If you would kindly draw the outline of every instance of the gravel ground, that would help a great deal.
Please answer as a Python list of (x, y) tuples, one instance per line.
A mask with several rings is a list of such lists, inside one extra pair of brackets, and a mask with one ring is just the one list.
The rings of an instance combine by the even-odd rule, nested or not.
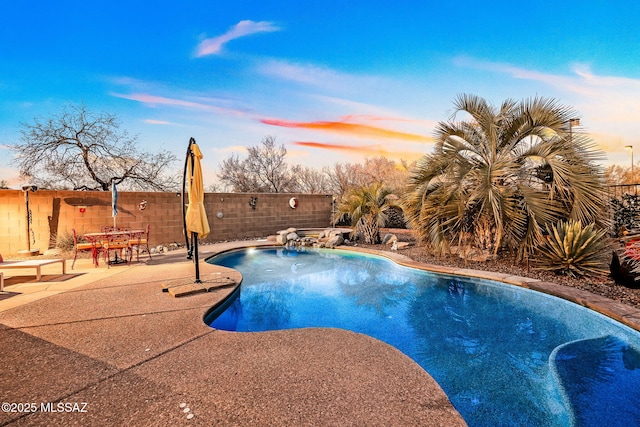
[[(457, 256), (437, 257), (432, 255), (422, 246), (417, 244), (411, 232), (399, 232), (394, 229), (393, 233), (397, 236), (399, 241), (413, 243), (408, 248), (397, 251), (414, 260), (431, 264), (498, 272), (532, 278), (577, 288), (615, 300), (640, 309), (640, 289), (632, 289), (616, 284), (611, 277), (596, 277), (574, 278), (536, 269), (532, 267), (528, 268), (525, 264), (515, 262), (515, 257), (507, 256), (492, 261), (482, 262), (465, 261)], [(367, 247), (384, 251), (389, 251), (389, 245), (369, 245), (357, 244), (361, 247)]]

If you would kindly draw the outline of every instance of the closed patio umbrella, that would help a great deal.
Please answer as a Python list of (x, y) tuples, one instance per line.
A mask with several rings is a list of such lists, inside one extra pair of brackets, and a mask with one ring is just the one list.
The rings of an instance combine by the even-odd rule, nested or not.
[(185, 225), (187, 233), (191, 233), (192, 239), (192, 248), (195, 254), (194, 260), (196, 268), (196, 282), (200, 283), (198, 259), (198, 237), (204, 238), (209, 234), (210, 229), (204, 205), (204, 191), (202, 175), (201, 160), (203, 157), (201, 152), (193, 137), (189, 142), (189, 148), (186, 161), (187, 166), (186, 177), (188, 184), (188, 205), (185, 217)]
[(112, 183), (112, 214), (114, 226), (114, 231), (116, 228), (116, 218), (118, 214), (117, 206), (118, 194), (116, 184), (114, 180)]

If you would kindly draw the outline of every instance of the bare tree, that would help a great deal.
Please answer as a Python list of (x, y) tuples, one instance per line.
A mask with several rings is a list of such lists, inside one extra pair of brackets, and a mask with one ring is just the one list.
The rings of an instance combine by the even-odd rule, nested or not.
[(223, 160), (218, 173), (218, 177), (225, 190), (236, 192), (260, 192), (259, 186), (257, 182), (249, 173), (245, 165), (244, 160), (241, 160), (237, 154), (233, 154), (227, 159)]
[(248, 154), (247, 158), (241, 160), (238, 155), (233, 155), (222, 162), (218, 176), (221, 182), (233, 192), (258, 192), (277, 193), (288, 192), (292, 190), (294, 182), (289, 166), (284, 162), (287, 151), (284, 145), (276, 146), (275, 137), (267, 136), (262, 139), (262, 146), (247, 147)]
[(337, 163), (332, 167), (323, 169), (328, 178), (331, 191), (338, 199), (341, 199), (347, 192), (353, 188), (365, 185), (364, 175), (362, 173), (362, 165), (351, 163)]
[(605, 170), (605, 175), (608, 185), (617, 185), (632, 184), (636, 183), (637, 179), (631, 174), (631, 168), (618, 165), (609, 165)]
[(409, 163), (403, 159), (398, 163), (381, 156), (374, 158), (367, 158), (362, 168), (367, 185), (377, 182), (382, 182), (393, 194), (400, 195), (403, 193), (408, 179), (410, 169), (415, 166), (415, 162)]
[(116, 116), (106, 113), (95, 114), (87, 110), (84, 105), (78, 106), (71, 105), (59, 115), (48, 119), (35, 119), (33, 124), (23, 124), (21, 142), (9, 147), (15, 152), (13, 162), (19, 169), (21, 176), (28, 177), (35, 183), (44, 188), (71, 188), (75, 190), (109, 190), (113, 181), (124, 189), (169, 191), (177, 188), (177, 175), (167, 171), (176, 159), (174, 155), (167, 151), (152, 153), (137, 151), (137, 137), (130, 137), (126, 131), (121, 131)]
[(346, 193), (355, 188), (372, 185), (376, 183), (383, 183), (386, 189), (397, 195), (401, 195), (404, 190), (405, 184), (409, 176), (409, 172), (415, 162), (410, 164), (403, 160), (399, 163), (383, 157), (367, 158), (364, 163), (337, 163), (331, 168), (325, 168), (323, 170), (329, 182), (330, 191), (340, 200)]
[(292, 178), (294, 182), (292, 185), (292, 191), (294, 191), (309, 194), (331, 194), (331, 189), (329, 179), (327, 175), (324, 171), (320, 171), (310, 167), (303, 167), (299, 165), (296, 165), (291, 168)]

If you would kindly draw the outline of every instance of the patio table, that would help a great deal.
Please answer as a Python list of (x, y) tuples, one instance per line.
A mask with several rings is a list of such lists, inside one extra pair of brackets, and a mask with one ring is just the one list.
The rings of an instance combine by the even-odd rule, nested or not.
[[(136, 229), (132, 230), (122, 230), (106, 231), (85, 233), (83, 236), (92, 243), (92, 256), (94, 264), (97, 266), (99, 265), (99, 252), (98, 243), (100, 244), (103, 250), (110, 245), (117, 243), (119, 244), (117, 249), (123, 249), (122, 244), (126, 243), (126, 247), (128, 248), (128, 243), (129, 239), (141, 238), (139, 237), (146, 232), (140, 229)], [(109, 264), (114, 263), (118, 263), (117, 258), (117, 252), (116, 254), (116, 260), (113, 262), (109, 260), (105, 261)], [(129, 262), (125, 260), (124, 262)]]

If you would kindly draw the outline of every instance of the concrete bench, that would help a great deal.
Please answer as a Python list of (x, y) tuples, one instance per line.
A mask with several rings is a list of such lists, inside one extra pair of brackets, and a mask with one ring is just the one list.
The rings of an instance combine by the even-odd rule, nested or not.
[[(15, 269), (23, 269), (32, 268), (36, 269), (36, 280), (40, 281), (42, 276), (41, 272), (41, 268), (46, 265), (57, 263), (62, 263), (62, 274), (66, 274), (66, 266), (65, 259), (46, 259), (44, 260), (35, 260), (15, 261), (10, 261), (0, 262), (0, 270)], [(2, 277), (2, 288), (4, 279)], [(2, 274), (0, 271), (0, 275)], [(0, 290), (2, 289), (0, 286)]]

